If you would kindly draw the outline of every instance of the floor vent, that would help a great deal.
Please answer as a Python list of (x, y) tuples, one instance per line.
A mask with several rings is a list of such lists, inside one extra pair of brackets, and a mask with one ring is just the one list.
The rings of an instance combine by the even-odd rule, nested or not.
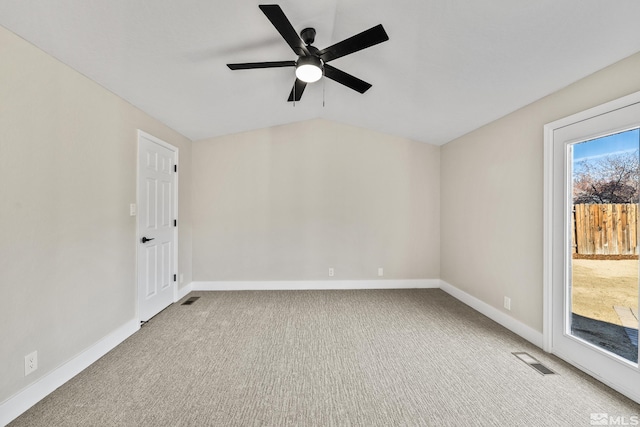
[(538, 372), (543, 375), (547, 375), (556, 374), (556, 373), (541, 363), (536, 359), (527, 353), (525, 352), (514, 352), (513, 355), (514, 355), (525, 363), (530, 366)]
[(190, 305), (192, 304), (200, 298), (201, 297), (190, 297), (184, 302), (180, 305)]

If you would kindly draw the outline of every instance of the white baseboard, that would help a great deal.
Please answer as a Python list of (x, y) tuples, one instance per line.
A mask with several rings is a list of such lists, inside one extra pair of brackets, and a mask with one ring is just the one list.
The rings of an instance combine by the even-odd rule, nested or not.
[(56, 389), (64, 384), (137, 331), (140, 327), (138, 321), (134, 319), (126, 323), (75, 357), (10, 398), (0, 404), (0, 425), (6, 425)]
[(440, 279), (411, 279), (409, 280), (339, 280), (317, 281), (196, 281), (191, 283), (191, 287), (193, 291), (232, 291), (255, 290), (337, 290), (360, 289), (395, 289), (418, 288), (440, 288)]
[(440, 288), (445, 292), (486, 316), (535, 345), (541, 348), (543, 347), (543, 334), (510, 316), (504, 313), (498, 309), (459, 289), (441, 279)]
[(187, 295), (192, 291), (192, 283), (190, 283), (178, 289), (177, 288), (174, 294), (174, 303), (177, 302), (183, 298)]

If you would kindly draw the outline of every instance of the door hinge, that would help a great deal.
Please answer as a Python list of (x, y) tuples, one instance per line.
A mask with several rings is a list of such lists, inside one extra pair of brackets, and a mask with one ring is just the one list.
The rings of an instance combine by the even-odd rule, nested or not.
[(176, 282), (177, 280), (177, 276), (175, 273), (173, 276), (173, 281)]
[(177, 220), (174, 220), (174, 227), (177, 227)]
[(174, 166), (174, 172), (176, 172), (177, 174), (178, 168), (176, 163)]

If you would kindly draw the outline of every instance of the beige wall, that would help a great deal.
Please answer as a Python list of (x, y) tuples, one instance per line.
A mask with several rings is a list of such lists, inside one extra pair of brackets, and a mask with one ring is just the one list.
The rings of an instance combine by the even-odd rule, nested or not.
[[(191, 143), (187, 139), (151, 118), (116, 96), (4, 29), (0, 27), (0, 367), (0, 402), (57, 368), (120, 326), (135, 318), (136, 290), (136, 221), (129, 214), (129, 204), (136, 201), (136, 174), (137, 128), (141, 129), (179, 147), (181, 163), (180, 188), (180, 210), (181, 226), (179, 262), (187, 283), (191, 280), (190, 179)], [(24, 377), (24, 355), (38, 350), (39, 369), (28, 377)]]
[(314, 120), (201, 141), (193, 144), (194, 220), (193, 259), (194, 281), (275, 280), (329, 280), (328, 267), (335, 268), (335, 279), (377, 279), (377, 267), (384, 267), (385, 279), (434, 279), (439, 277), (439, 147), (429, 145), (323, 120)]
[(543, 248), (543, 126), (547, 123), (640, 90), (640, 54), (636, 54), (509, 115), (443, 146), (441, 153), (441, 210), (441, 279), (502, 310), (503, 296), (512, 297), (511, 316), (542, 332), (543, 302), (542, 256)]

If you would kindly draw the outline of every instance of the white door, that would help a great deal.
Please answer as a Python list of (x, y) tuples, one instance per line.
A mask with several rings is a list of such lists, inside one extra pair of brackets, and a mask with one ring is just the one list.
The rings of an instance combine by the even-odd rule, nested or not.
[[(547, 213), (545, 229), (546, 239), (547, 294), (546, 311), (548, 324), (545, 328), (546, 344), (550, 351), (640, 403), (640, 369), (638, 363), (637, 318), (633, 321), (634, 309), (637, 317), (638, 299), (638, 261), (631, 259), (624, 264), (601, 255), (588, 255), (589, 262), (576, 262), (585, 258), (576, 255), (574, 222), (577, 208), (594, 205), (580, 205), (580, 183), (577, 179), (587, 155), (581, 161), (577, 153), (605, 144), (610, 144), (604, 154), (593, 149), (589, 158), (593, 161), (598, 157), (610, 159), (621, 154), (611, 142), (633, 134), (638, 139), (640, 123), (640, 94), (546, 125), (546, 191)], [(622, 269), (623, 264), (631, 267), (624, 273), (629, 277), (629, 294), (625, 296), (610, 282), (606, 282), (606, 275), (598, 273), (603, 258), (607, 259), (611, 270)], [(578, 285), (589, 281), (592, 303), (597, 306), (590, 309), (593, 315), (580, 312), (585, 295)], [(602, 236), (602, 240), (609, 239), (603, 228), (592, 223), (589, 228)], [(631, 233), (630, 240), (637, 241), (637, 218), (629, 229)], [(613, 203), (595, 201), (597, 209), (607, 209)], [(618, 319), (615, 309), (619, 312), (628, 311), (627, 319)], [(638, 140), (630, 156), (637, 159)], [(617, 220), (610, 216), (604, 220), (612, 224)], [(628, 205), (638, 204), (637, 197)]]
[(147, 321), (173, 302), (176, 268), (176, 255), (175, 251), (177, 199), (176, 188), (176, 169), (177, 149), (143, 132), (139, 132), (138, 139), (138, 263), (138, 304), (140, 321)]

